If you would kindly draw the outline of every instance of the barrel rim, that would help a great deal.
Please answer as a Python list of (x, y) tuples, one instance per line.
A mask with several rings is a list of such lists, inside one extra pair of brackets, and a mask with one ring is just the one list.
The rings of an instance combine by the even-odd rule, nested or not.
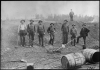
[[(62, 56), (62, 58), (61, 58), (61, 63), (63, 68), (67, 68), (68, 69), (69, 68), (69, 62), (68, 59), (66, 58), (66, 56)], [(62, 63), (65, 62), (66, 63), (67, 60), (67, 63), (65, 67), (65, 64)], [(63, 61), (64, 59), (66, 59), (66, 61)], [(63, 66), (64, 65), (64, 66)]]
[[(84, 49), (83, 52), (84, 57), (85, 55), (86, 61), (86, 62), (93, 63), (98, 63), (94, 61), (93, 58), (95, 54), (95, 53), (100, 52), (94, 49)], [(90, 55), (91, 56), (88, 55), (89, 53)], [(88, 56), (90, 57), (87, 57)]]

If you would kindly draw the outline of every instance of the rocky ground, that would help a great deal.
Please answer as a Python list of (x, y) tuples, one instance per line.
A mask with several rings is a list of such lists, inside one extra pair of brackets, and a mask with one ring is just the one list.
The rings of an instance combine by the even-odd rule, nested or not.
[[(17, 28), (20, 23), (19, 24), (19, 20), (14, 20), (12, 21), (2, 21), (1, 24), (1, 39), (2, 37), (1, 42), (1, 68), (14, 69), (18, 69), (22, 68), (22, 69), (26, 68), (27, 64), (28, 63), (33, 63), (35, 69), (62, 69), (61, 62), (61, 58), (62, 56), (67, 54), (69, 53), (76, 52), (80, 52), (82, 49), (83, 40), (81, 39), (80, 38), (80, 43), (75, 46), (71, 46), (69, 43), (66, 47), (66, 48), (60, 50), (60, 52), (55, 52), (49, 51), (53, 49), (53, 50), (58, 48), (61, 47), (61, 42), (62, 38), (60, 27), (61, 29), (61, 24), (59, 23), (55, 23), (56, 30), (57, 30), (55, 34), (55, 42), (54, 46), (52, 46), (48, 45), (49, 37), (49, 36), (46, 32), (45, 39), (45, 45), (47, 46), (43, 47), (38, 46), (38, 38), (36, 34), (35, 38), (34, 45), (33, 47), (29, 47), (28, 44), (28, 38), (26, 35), (26, 45), (28, 46), (24, 47), (20, 47), (18, 44), (18, 39)], [(98, 49), (99, 47), (99, 28), (97, 25), (96, 27), (92, 24), (87, 24), (91, 26), (87, 27), (91, 30), (88, 37), (87, 38), (87, 48), (89, 48)], [(82, 22), (78, 21), (69, 21), (70, 28), (73, 23), (76, 24), (76, 28), (77, 28), (79, 34), (79, 30), (80, 32)], [(98, 69), (99, 68), (99, 64), (98, 63), (96, 64), (92, 64), (86, 65), (86, 64), (81, 67), (82, 69), (86, 69), (90, 67), (94, 67)], [(49, 25), (49, 22), (45, 22), (44, 25), (46, 30)], [(28, 62), (24, 62), (19, 61), (22, 59), (24, 60), (26, 61)], [(28, 21), (26, 21), (26, 24), (30, 22)], [(70, 34), (69, 36), (69, 42), (70, 40)]]

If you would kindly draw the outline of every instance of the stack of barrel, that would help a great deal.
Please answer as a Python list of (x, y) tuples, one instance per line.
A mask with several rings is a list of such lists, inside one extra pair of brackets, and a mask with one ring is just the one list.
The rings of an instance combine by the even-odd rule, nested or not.
[(87, 62), (90, 63), (96, 63), (100, 61), (99, 58), (99, 56), (100, 52), (98, 50), (92, 49), (84, 49), (82, 52), (72, 53), (62, 56), (61, 61), (62, 67), (65, 69), (73, 69), (78, 68), (87, 63)]

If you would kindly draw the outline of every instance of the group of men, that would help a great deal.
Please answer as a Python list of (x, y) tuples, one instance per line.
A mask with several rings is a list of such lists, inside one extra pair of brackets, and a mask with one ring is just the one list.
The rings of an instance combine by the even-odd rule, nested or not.
[[(27, 26), (24, 24), (25, 20), (21, 20), (21, 23), (19, 27), (18, 28), (18, 33), (20, 37), (21, 45), (21, 46), (25, 46), (25, 36), (28, 35), (29, 37), (29, 46), (32, 47), (33, 46), (34, 38), (34, 37), (36, 33), (36, 27), (34, 23), (33, 22), (35, 21), (31, 20), (30, 19), (30, 24), (27, 25)], [(39, 20), (38, 23), (37, 29), (37, 33), (39, 40), (39, 45), (44, 47), (44, 41), (45, 29), (43, 24), (41, 23), (44, 21)], [(51, 23), (47, 30), (48, 34), (50, 35), (50, 39), (49, 44), (53, 45), (54, 44), (54, 40), (55, 34), (54, 36), (55, 30), (55, 28), (53, 23)]]
[[(30, 24), (27, 25), (27, 26), (24, 24), (25, 20), (21, 20), (21, 24), (18, 29), (18, 32), (20, 36), (21, 46), (25, 46), (25, 36), (28, 35), (29, 37), (29, 43), (30, 47), (33, 46), (34, 38), (34, 37), (36, 33), (37, 32), (38, 37), (39, 39), (39, 45), (44, 47), (44, 36), (46, 31), (45, 30), (43, 23), (42, 22), (44, 21), (39, 20), (41, 21), (38, 21), (37, 31), (36, 30), (36, 27), (34, 23), (33, 22), (35, 21), (31, 20), (30, 19)], [(75, 46), (76, 43), (79, 43), (79, 39), (82, 37), (83, 37), (84, 43), (85, 46), (86, 44), (86, 37), (87, 37), (90, 30), (86, 28), (86, 24), (81, 25), (83, 26), (80, 32), (80, 36), (77, 36), (77, 30), (75, 26), (77, 25), (73, 24), (71, 29), (69, 29), (69, 25), (67, 20), (64, 20), (64, 21), (61, 27), (62, 35), (62, 41), (63, 39), (62, 45), (66, 45), (68, 42), (68, 36), (70, 33), (71, 37), (71, 41), (72, 39), (71, 44), (73, 46)], [(50, 23), (50, 25), (47, 30), (47, 31), (50, 36), (49, 44), (54, 45), (55, 33), (56, 29), (54, 25), (54, 23)]]
[[(21, 20), (21, 23), (18, 28), (18, 33), (20, 37), (21, 45), (21, 46), (25, 46), (25, 36), (28, 35), (29, 37), (29, 46), (32, 47), (33, 46), (34, 38), (34, 37), (36, 33), (36, 27), (33, 22), (35, 21), (31, 20), (30, 19), (30, 24), (27, 25), (27, 27), (25, 23), (24, 25), (25, 21), (26, 20)], [(37, 28), (37, 30), (39, 41), (39, 45), (44, 46), (43, 39), (43, 38), (45, 34), (45, 32), (44, 25), (43, 25), (41, 20), (38, 22), (39, 24)]]
[(86, 29), (86, 25), (85, 22), (82, 26), (82, 28), (80, 32), (80, 36), (77, 36), (77, 32), (78, 34), (76, 27), (75, 26), (77, 25), (73, 24), (71, 29), (69, 29), (69, 25), (67, 20), (64, 20), (64, 24), (63, 22), (61, 29), (63, 37), (62, 41), (63, 40), (62, 46), (65, 46), (68, 42), (68, 36), (70, 33), (71, 37), (71, 45), (74, 46), (75, 46), (76, 43), (79, 43), (79, 39), (82, 37), (84, 41), (84, 45), (86, 48), (86, 37), (89, 35), (87, 34), (91, 31), (87, 28)]
[[(36, 36), (36, 31), (37, 33), (39, 41), (39, 45), (44, 47), (44, 36), (46, 31), (45, 30), (43, 23), (43, 21), (39, 20), (38, 22), (37, 31), (36, 28), (36, 27), (34, 23), (34, 20), (30, 20), (30, 24), (27, 25), (27, 26), (23, 23), (25, 23), (25, 20), (21, 20), (21, 24), (18, 28), (18, 33), (20, 37), (21, 45), (21, 46), (25, 46), (25, 36), (28, 35), (29, 37), (29, 43), (30, 47), (33, 46), (34, 38), (35, 34)], [(80, 32), (80, 36), (77, 36), (77, 30), (75, 26), (77, 25), (73, 24), (71, 29), (69, 29), (69, 25), (67, 20), (64, 20), (64, 21), (61, 27), (62, 35), (62, 46), (65, 46), (68, 42), (68, 36), (70, 33), (71, 37), (71, 45), (75, 46), (76, 43), (79, 43), (79, 39), (82, 37), (84, 41), (84, 45), (86, 45), (86, 37), (87, 37), (90, 30), (86, 28), (86, 24), (84, 24), (83, 23), (82, 28)], [(50, 25), (47, 30), (47, 31), (50, 36), (49, 44), (54, 45), (55, 35), (56, 27), (55, 29), (54, 23), (50, 23)], [(70, 19), (70, 21), (73, 21), (73, 17), (74, 13), (71, 8), (71, 12), (69, 13)]]

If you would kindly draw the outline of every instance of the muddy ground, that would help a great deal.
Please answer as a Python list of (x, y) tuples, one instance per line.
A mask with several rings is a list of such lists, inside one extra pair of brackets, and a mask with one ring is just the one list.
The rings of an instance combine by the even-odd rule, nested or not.
[[(18, 25), (20, 24), (20, 20), (5, 20), (7, 21), (2, 21), (1, 24), (1, 68), (8, 69), (25, 69), (27, 65), (27, 63), (32, 63), (34, 64), (34, 68), (37, 69), (62, 69), (61, 62), (61, 58), (63, 55), (67, 55), (68, 53), (79, 52), (82, 50), (83, 41), (81, 38), (79, 44), (75, 45), (77, 46), (71, 46), (69, 43), (66, 47), (66, 48), (60, 50), (60, 52), (51, 52), (52, 48), (56, 49), (57, 48), (61, 47), (62, 36), (61, 31), (61, 24), (59, 23), (55, 23), (56, 30), (55, 37), (55, 42), (54, 46), (52, 46), (48, 45), (49, 38), (49, 34), (48, 36), (47, 31), (44, 39), (45, 43), (45, 47), (38, 46), (38, 38), (36, 33), (35, 38), (34, 45), (33, 47), (29, 47), (28, 44), (28, 36), (26, 36), (26, 45), (28, 46), (22, 47), (17, 43), (19, 42), (18, 37), (19, 39), (17, 32)], [(87, 45), (86, 43), (87, 48), (89, 48), (98, 49), (99, 47), (99, 26), (94, 26), (94, 24), (88, 24), (89, 26), (87, 27), (91, 30), (88, 37), (87, 38)], [(81, 27), (82, 22), (78, 21), (69, 21), (70, 28), (73, 23), (76, 24), (76, 27), (78, 31), (78, 35), (79, 34)], [(99, 68), (99, 64), (97, 63), (95, 64), (89, 64), (81, 66), (81, 69), (86, 69), (90, 67), (94, 67), (98, 69)], [(45, 21), (47, 22), (44, 22), (45, 28), (46, 30), (50, 23), (48, 22), (50, 21)], [(19, 60), (23, 59), (27, 61), (28, 62), (22, 62)], [(25, 23), (28, 24), (29, 22), (27, 19)], [(69, 36), (69, 42), (70, 40), (70, 34)], [(37, 23), (36, 21), (35, 23)]]

